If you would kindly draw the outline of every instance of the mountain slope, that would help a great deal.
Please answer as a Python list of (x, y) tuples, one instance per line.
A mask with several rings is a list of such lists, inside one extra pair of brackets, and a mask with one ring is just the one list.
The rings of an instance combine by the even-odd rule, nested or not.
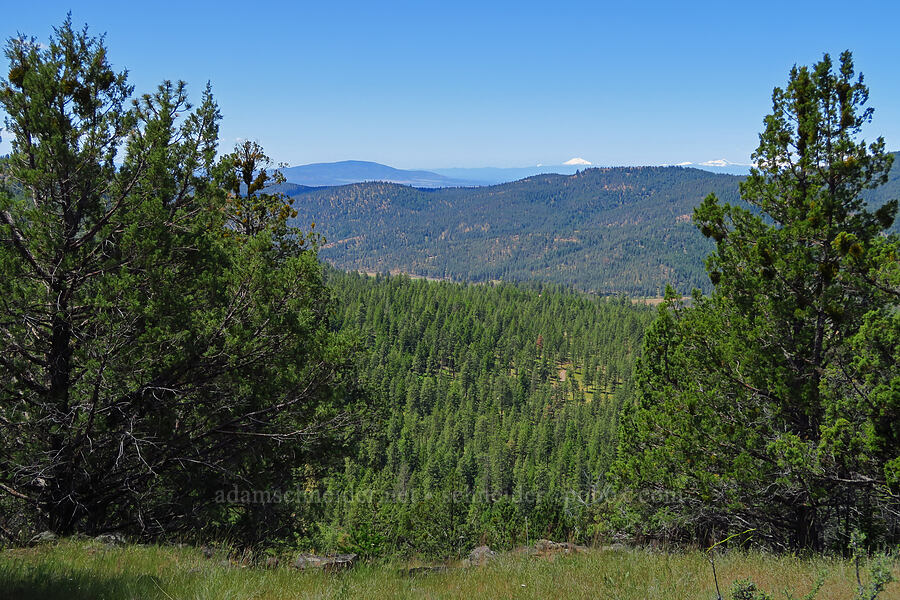
[[(388, 271), (439, 278), (473, 281), (542, 279), (604, 294), (623, 293), (640, 296), (659, 296), (668, 282), (684, 293), (695, 287), (710, 289), (702, 262), (713, 246), (690, 222), (693, 209), (709, 192), (730, 203), (740, 202), (738, 188), (741, 177), (682, 167), (589, 168), (574, 175), (540, 175), (505, 184), (477, 188), (418, 189), (389, 183), (366, 183), (304, 191), (294, 196), (300, 226), (313, 221), (328, 240), (320, 255), (339, 268), (381, 272)], [(900, 160), (896, 161), (889, 184), (866, 194), (873, 207), (900, 196)]]
[(367, 183), (311, 191), (295, 196), (299, 225), (314, 221), (328, 240), (320, 255), (340, 268), (370, 271), (400, 271), (423, 276), (473, 281), (542, 279), (598, 292), (657, 296), (668, 281), (685, 291), (696, 285), (706, 286), (701, 257), (711, 248), (707, 240), (695, 232), (690, 222), (692, 207), (711, 191), (727, 201), (737, 201), (737, 177), (672, 167), (589, 169), (574, 175), (541, 175), (511, 183), (481, 188), (425, 190), (385, 183)]

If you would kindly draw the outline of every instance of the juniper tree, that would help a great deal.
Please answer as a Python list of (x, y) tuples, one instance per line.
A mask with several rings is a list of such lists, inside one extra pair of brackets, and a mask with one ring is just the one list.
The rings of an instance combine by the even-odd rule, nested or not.
[(314, 250), (277, 215), (264, 215), (246, 235), (234, 236), (227, 220), (227, 172), (234, 164), (216, 159), (219, 113), (208, 86), (198, 107), (189, 105), (185, 83), (164, 82), (156, 91), (129, 102), (132, 92), (125, 72), (113, 71), (103, 40), (73, 27), (68, 18), (43, 46), (27, 36), (10, 39), (5, 49), (10, 66), (8, 80), (0, 81), (0, 98), (12, 144), (0, 198), (0, 500), (18, 503), (3, 516), (24, 515), (28, 525), (65, 533), (123, 528), (146, 534), (228, 525), (231, 535), (264, 535), (290, 522), (271, 518), (272, 507), (239, 510), (215, 504), (215, 490), (233, 484), (259, 487), (288, 484), (296, 467), (321, 464), (331, 456), (315, 443), (339, 439), (350, 419), (339, 385), (349, 352), (328, 327), (330, 300)]
[[(877, 284), (873, 273), (896, 266), (897, 254), (877, 249), (897, 242), (882, 234), (894, 221), (898, 204), (893, 200), (875, 211), (868, 210), (860, 194), (885, 182), (892, 160), (881, 137), (869, 145), (859, 137), (873, 115), (862, 76), (855, 74), (851, 54), (846, 51), (835, 66), (828, 55), (811, 67), (793, 67), (786, 87), (773, 90), (773, 112), (767, 116), (750, 175), (741, 186), (741, 196), (750, 207), (722, 204), (711, 194), (694, 211), (694, 219), (703, 234), (714, 239), (717, 247), (705, 263), (715, 291), (707, 298), (696, 293), (689, 308), (670, 297), (646, 337), (644, 355), (638, 368), (639, 400), (624, 420), (617, 472), (620, 485), (667, 492), (639, 507), (652, 529), (702, 537), (734, 528), (756, 527), (776, 545), (821, 549), (826, 542), (842, 545), (839, 519), (872, 524), (877, 505), (873, 494), (886, 483), (883, 466), (895, 448), (875, 458), (871, 444), (837, 445), (831, 442), (847, 414), (828, 380), (845, 371), (862, 349), (853, 347), (872, 311), (884, 316), (896, 313), (897, 285)], [(875, 404), (853, 414), (853, 427), (869, 428), (881, 410), (897, 404), (895, 391), (864, 397)], [(852, 464), (874, 461), (882, 466), (855, 473)], [(864, 461), (849, 460), (854, 453), (868, 456)]]

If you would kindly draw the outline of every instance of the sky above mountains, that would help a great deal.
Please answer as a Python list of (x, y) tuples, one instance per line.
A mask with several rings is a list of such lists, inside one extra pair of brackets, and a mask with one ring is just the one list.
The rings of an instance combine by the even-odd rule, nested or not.
[[(828, 51), (835, 57), (849, 47), (870, 88), (875, 117), (865, 137), (885, 136), (889, 149), (900, 149), (900, 80), (897, 76), (900, 37), (894, 32), (900, 11), (894, 2), (831, 2), (677, 3), (419, 2), (261, 3), (161, 1), (147, 4), (42, 0), (4, 5), (0, 34), (5, 39), (22, 31), (44, 41), (70, 9), (75, 24), (87, 23), (95, 34), (105, 33), (113, 64), (128, 68), (138, 93), (152, 90), (162, 79), (185, 79), (197, 97), (209, 79), (223, 113), (221, 137), (225, 151), (239, 138), (257, 139), (273, 158), (293, 165), (354, 159), (380, 162), (401, 168), (516, 167), (562, 163), (574, 157), (598, 165), (649, 165), (709, 162), (749, 163), (775, 85), (784, 85), (792, 64), (812, 64)], [(6, 59), (1, 58), (0, 74), (6, 75)], [(2, 140), (0, 153), (9, 151), (9, 142)]]

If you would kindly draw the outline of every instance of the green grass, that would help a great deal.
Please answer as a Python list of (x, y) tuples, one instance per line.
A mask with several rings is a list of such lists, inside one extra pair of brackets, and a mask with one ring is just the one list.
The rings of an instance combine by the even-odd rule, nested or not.
[[(609, 400), (612, 396), (614, 389), (608, 386), (600, 389), (596, 383), (589, 386), (585, 386), (584, 381), (585, 379), (582, 367), (577, 367), (571, 362), (556, 363), (556, 371), (566, 370), (566, 381), (570, 380), (574, 381), (578, 389), (583, 392), (586, 402), (592, 402), (596, 396), (603, 400)], [(562, 383), (557, 374), (556, 378), (550, 377), (556, 386)], [(603, 369), (599, 367), (595, 377), (599, 376)], [(574, 401), (574, 390), (570, 397)], [(512, 376), (515, 376), (515, 371)]]
[[(445, 573), (409, 577), (400, 574), (403, 563), (363, 565), (344, 573), (300, 572), (287, 567), (272, 569), (220, 565), (220, 559), (206, 559), (198, 549), (135, 545), (112, 549), (92, 541), (64, 541), (53, 545), (0, 551), (0, 597), (23, 600), (142, 599), (208, 599), (369, 598), (614, 598), (622, 600), (706, 600), (716, 597), (709, 563), (702, 552), (658, 553), (643, 551), (599, 551), (550, 559), (511, 554), (503, 556), (483, 567), (453, 569)], [(852, 599), (856, 584), (854, 568), (850, 562), (828, 558), (799, 559), (795, 557), (738, 552), (721, 555), (717, 561), (720, 586), (725, 597), (733, 581), (750, 577), (778, 599), (789, 597), (782, 593), (787, 589), (796, 599), (812, 588), (819, 572), (827, 570), (827, 579), (817, 598), (825, 600)], [(900, 599), (900, 584), (892, 582), (880, 599)]]

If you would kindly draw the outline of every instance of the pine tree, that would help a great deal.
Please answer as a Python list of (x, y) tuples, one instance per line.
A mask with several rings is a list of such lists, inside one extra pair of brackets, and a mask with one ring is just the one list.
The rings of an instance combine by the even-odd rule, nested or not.
[[(841, 544), (834, 517), (840, 510), (866, 520), (875, 507), (847, 497), (846, 482), (864, 486), (864, 480), (846, 469), (848, 462), (835, 458), (824, 436), (843, 415), (832, 409), (823, 378), (848, 361), (848, 341), (857, 334), (869, 311), (893, 312), (897, 304), (896, 292), (872, 284), (871, 272), (880, 261), (897, 259), (876, 251), (883, 232), (893, 223), (898, 204), (892, 201), (873, 213), (867, 210), (860, 194), (885, 182), (893, 158), (885, 152), (882, 137), (869, 145), (859, 139), (862, 127), (872, 119), (867, 88), (855, 74), (850, 52), (845, 52), (837, 69), (827, 55), (812, 67), (792, 68), (787, 86), (773, 92), (773, 113), (767, 116), (751, 174), (741, 187), (742, 196), (756, 211), (724, 204), (709, 195), (693, 214), (703, 234), (716, 240), (716, 251), (707, 258), (707, 270), (716, 290), (707, 298), (695, 293), (692, 307), (680, 305), (673, 291), (647, 336), (637, 376), (641, 398), (625, 419), (617, 473), (622, 485), (677, 491), (666, 501), (644, 504), (645, 520), (668, 515), (682, 524), (682, 533), (700, 537), (732, 528), (754, 526), (773, 543), (815, 549)], [(884, 483), (883, 477), (867, 482), (871, 490)]]
[[(350, 419), (341, 384), (353, 352), (347, 343), (329, 329), (330, 300), (315, 253), (276, 216), (238, 239), (226, 222), (224, 165), (216, 160), (219, 112), (208, 86), (198, 107), (189, 105), (185, 83), (166, 82), (131, 103), (126, 73), (112, 71), (104, 42), (66, 20), (44, 45), (22, 36), (8, 41), (9, 79), (0, 83), (0, 98), (13, 148), (0, 179), (7, 188), (0, 191), (0, 499), (21, 501), (14, 511), (0, 510), (0, 518), (19, 512), (34, 526), (65, 533), (121, 528), (148, 535), (218, 523), (228, 507), (214, 496), (239, 478), (259, 489), (290, 479), (297, 464), (324, 466), (345, 444), (331, 434), (344, 434)], [(272, 518), (267, 506), (229, 521), (230, 535), (263, 536), (277, 528), (282, 535), (289, 521)]]

